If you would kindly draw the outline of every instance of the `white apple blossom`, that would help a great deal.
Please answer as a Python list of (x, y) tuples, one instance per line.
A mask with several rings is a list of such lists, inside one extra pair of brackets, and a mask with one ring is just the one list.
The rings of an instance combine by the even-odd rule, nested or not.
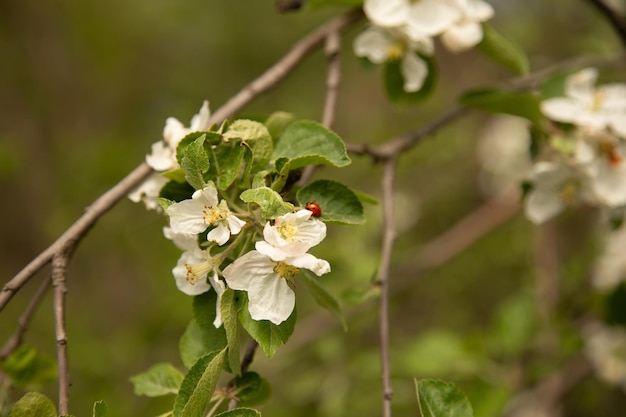
[(541, 110), (548, 117), (556, 121), (570, 123), (593, 131), (608, 129), (622, 138), (626, 138), (626, 84), (609, 84), (595, 87), (598, 71), (593, 68), (587, 68), (573, 74), (566, 79), (565, 88), (565, 97), (557, 97), (546, 100), (541, 103)]
[(532, 189), (526, 197), (524, 203), (525, 214), (533, 223), (540, 224), (556, 215), (568, 206), (574, 205), (582, 201), (593, 201), (586, 178), (575, 168), (561, 161), (555, 162), (541, 161), (534, 165), (530, 172), (528, 180), (532, 183)]
[(196, 234), (204, 232), (210, 226), (215, 226), (207, 233), (207, 240), (216, 243), (221, 246), (227, 242), (230, 236), (239, 233), (245, 222), (241, 220), (231, 213), (225, 200), (218, 201), (217, 190), (214, 185), (209, 185), (201, 190), (197, 190), (193, 193), (192, 198), (170, 205), (167, 210), (167, 213), (170, 217), (170, 226), (175, 233), (181, 233)]
[(248, 295), (248, 310), (253, 320), (268, 320), (277, 325), (286, 320), (291, 314), (295, 306), (295, 295), (289, 283), (293, 276), (299, 272), (299, 268), (305, 268), (320, 276), (330, 272), (330, 266), (327, 261), (319, 259), (310, 254), (306, 253), (299, 256), (283, 258), (279, 260), (273, 259), (257, 250), (252, 250), (236, 260), (224, 269), (223, 275), (229, 287), (236, 290), (246, 291)]
[(577, 157), (586, 171), (589, 178), (590, 187), (593, 191), (599, 203), (612, 207), (626, 205), (626, 162), (624, 159), (626, 156), (626, 143), (606, 135), (602, 135), (594, 137), (586, 137), (586, 141), (579, 141), (577, 152)]
[(139, 202), (143, 202), (147, 210), (160, 210), (160, 207), (157, 201), (160, 191), (164, 185), (169, 181), (159, 173), (156, 172), (149, 175), (147, 179), (128, 194), (128, 198), (132, 201), (137, 203)]
[(420, 90), (428, 74), (428, 68), (426, 62), (418, 56), (415, 52), (416, 51), (428, 54), (432, 53), (433, 47), (431, 39), (426, 37), (419, 41), (403, 41), (399, 38), (395, 38), (391, 33), (380, 28), (374, 27), (370, 27), (355, 38), (353, 46), (356, 55), (360, 57), (365, 57), (374, 63), (379, 64), (394, 60), (400, 60), (400, 68), (404, 81), (403, 87), (406, 92), (414, 92)]
[(175, 278), (177, 288), (184, 293), (188, 295), (199, 295), (211, 289), (211, 285), (207, 280), (208, 275), (216, 266), (213, 260), (206, 251), (196, 248), (196, 249), (183, 252), (172, 272)]
[(494, 11), (492, 7), (484, 1), (480, 0), (449, 0), (453, 4), (460, 13), (458, 18), (442, 32), (441, 38), (442, 42), (447, 49), (453, 52), (459, 52), (470, 48), (481, 42), (483, 38), (483, 33), (481, 23), (493, 17)]
[(592, 276), (592, 283), (595, 288), (602, 292), (610, 291), (622, 282), (626, 281), (626, 258), (624, 255), (624, 249), (626, 246), (626, 227), (620, 227), (619, 229), (608, 232), (605, 238), (603, 251), (596, 260)]
[(312, 247), (320, 243), (326, 237), (326, 225), (321, 221), (312, 217), (312, 212), (304, 209), (296, 212), (286, 214), (275, 219), (273, 226), (268, 221), (264, 228), (263, 234), (265, 240), (256, 243), (257, 250), (277, 261), (281, 261), (289, 257), (293, 257), (303, 255)]
[(146, 156), (146, 161), (155, 171), (167, 171), (179, 167), (176, 157), (176, 149), (180, 141), (189, 133), (208, 130), (210, 126), (209, 122), (210, 114), (208, 101), (205, 100), (198, 114), (193, 116), (189, 127), (185, 127), (180, 121), (172, 117), (166, 118), (166, 124), (163, 133), (164, 140), (152, 144), (152, 153)]
[(584, 328), (585, 340), (585, 352), (598, 376), (602, 380), (610, 384), (619, 386), (623, 389), (626, 389), (626, 332), (623, 328), (615, 327), (610, 327), (600, 323), (591, 323)]

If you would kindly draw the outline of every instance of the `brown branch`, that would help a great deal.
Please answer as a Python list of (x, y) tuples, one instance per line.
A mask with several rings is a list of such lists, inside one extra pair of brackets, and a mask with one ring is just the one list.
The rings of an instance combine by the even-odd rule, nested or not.
[(256, 79), (244, 87), (241, 91), (231, 98), (219, 109), (211, 116), (211, 122), (220, 122), (234, 114), (261, 93), (270, 89), (287, 76), (303, 59), (312, 50), (323, 42), (329, 34), (339, 32), (360, 19), (363, 15), (362, 10), (358, 9), (345, 15), (339, 17), (320, 27), (295, 44), (288, 53)]
[(17, 320), (18, 326), (14, 334), (7, 341), (0, 352), (0, 359), (5, 359), (19, 347), (22, 343), (23, 337), (26, 332), (31, 319), (35, 311), (51, 284), (51, 279), (44, 279), (26, 308), (22, 314)]
[(383, 417), (391, 417), (392, 413), (391, 408), (391, 403), (393, 395), (393, 390), (391, 385), (389, 355), (389, 280), (393, 245), (395, 238), (394, 213), (394, 183), (396, 172), (397, 162), (397, 158), (393, 157), (386, 160), (384, 165), (382, 183), (383, 199), (384, 227), (381, 254), (381, 263), (378, 275), (377, 284), (380, 290), (380, 312), (379, 329), (380, 337), (381, 372), (383, 395)]
[(626, 20), (622, 17), (618, 15), (618, 13), (602, 0), (587, 0), (590, 4), (594, 6), (609, 22), (617, 34), (621, 41), (624, 47), (626, 48)]
[(54, 291), (54, 304), (55, 330), (57, 349), (58, 381), (59, 385), (59, 414), (64, 415), (69, 414), (69, 393), (70, 381), (67, 352), (67, 338), (65, 322), (65, 297), (67, 292), (66, 281), (66, 268), (69, 255), (67, 251), (55, 254), (52, 260), (52, 271), (51, 278)]

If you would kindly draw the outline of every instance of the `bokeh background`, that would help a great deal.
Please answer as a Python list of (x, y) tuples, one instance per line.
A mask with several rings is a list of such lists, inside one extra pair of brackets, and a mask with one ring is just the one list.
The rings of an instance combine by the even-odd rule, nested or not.
[[(206, 98), (216, 108), (285, 53), (296, 40), (342, 10), (334, 8), (302, 13), (277, 13), (272, 0), (92, 0), (4, 0), (0, 2), (0, 192), (0, 281), (6, 282), (80, 216), (86, 206), (137, 166), (161, 135), (166, 118), (172, 115), (187, 124)], [(541, 229), (533, 226), (519, 212), (440, 266), (425, 268), (419, 262), (420, 249), (490, 198), (477, 148), (480, 139), (494, 122), (491, 116), (472, 112), (402, 156), (397, 183), (397, 238), (391, 282), (391, 330), (394, 409), (397, 416), (418, 415), (412, 378), (437, 377), (455, 382), (469, 394), (477, 417), (498, 416), (514, 395), (554, 372), (581, 348), (575, 321), (590, 313), (589, 275), (598, 246), (597, 214), (590, 210), (570, 211)], [(191, 299), (176, 290), (171, 272), (180, 252), (161, 236), (165, 218), (125, 199), (101, 219), (80, 245), (68, 270), (68, 344), (72, 382), (70, 409), (77, 416), (90, 415), (93, 401), (106, 400), (112, 416), (155, 416), (169, 409), (174, 397), (154, 399), (135, 396), (128, 378), (161, 361), (182, 367), (176, 346), (191, 315)], [(377, 301), (374, 297), (355, 304), (358, 292), (366, 292), (377, 269), (381, 232), (381, 205), (366, 206), (367, 224), (353, 227), (330, 225), (327, 240), (314, 252), (332, 263), (333, 272), (321, 280), (341, 300), (350, 330), (346, 332), (304, 292), (298, 294), (299, 321), (292, 339), (269, 361), (258, 352), (252, 367), (271, 382), (274, 396), (261, 409), (266, 416), (375, 416), (380, 414), (380, 383), (377, 341)], [(428, 123), (453, 106), (460, 92), (510, 79), (513, 75), (474, 50), (454, 56), (437, 47), (440, 78), (434, 96), (411, 108), (391, 104), (384, 95), (379, 68), (365, 65), (352, 54), (351, 41), (365, 23), (352, 28), (343, 39), (343, 75), (335, 130), (349, 143), (378, 143)], [(497, 15), (491, 23), (517, 41), (528, 54), (534, 70), (577, 56), (613, 57), (621, 52), (621, 44), (597, 11), (584, 0), (492, 0)], [(320, 120), (324, 97), (325, 59), (320, 50), (306, 59), (279, 87), (253, 101), (240, 115), (262, 117), (280, 109), (301, 117)], [(606, 386), (589, 372), (560, 398), (566, 416), (615, 416), (626, 402), (623, 390)], [(357, 155), (348, 169), (320, 169), (315, 177), (336, 179), (380, 199), (381, 167)], [(55, 348), (51, 294), (47, 295), (31, 323), (25, 343), (54, 358)], [(46, 274), (47, 268), (18, 294), (0, 316), (0, 344), (14, 332), (15, 321)], [(559, 280), (548, 304), (550, 316), (542, 319), (542, 294), (536, 280), (545, 268)], [(8, 405), (24, 392), (13, 388), (3, 392)], [(37, 388), (56, 399), (55, 384)], [(517, 134), (503, 130), (501, 141), (514, 140)], [(602, 74), (619, 78), (619, 68)]]

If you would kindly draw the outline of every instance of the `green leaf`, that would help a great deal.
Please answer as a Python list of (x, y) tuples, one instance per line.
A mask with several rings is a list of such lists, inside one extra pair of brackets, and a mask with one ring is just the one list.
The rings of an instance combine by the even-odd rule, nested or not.
[(7, 376), (9, 376), (15, 385), (20, 388), (44, 386), (56, 380), (57, 376), (57, 367), (54, 359), (40, 353), (34, 348), (26, 346), (20, 346), (9, 356), (1, 363), (0, 368)]
[(492, 113), (501, 113), (510, 114), (526, 118), (534, 123), (538, 123), (543, 117), (540, 108), (540, 100), (537, 96), (527, 93), (512, 92), (504, 90), (492, 89), (480, 89), (473, 90), (460, 97), (459, 102), (462, 106), (476, 109)]
[(186, 182), (185, 175), (185, 171), (181, 168), (177, 168), (169, 171), (163, 172), (161, 175), (166, 178), (180, 183), (184, 183)]
[(240, 138), (252, 150), (253, 160), (252, 172), (256, 172), (266, 167), (270, 160), (273, 152), (273, 141), (270, 132), (266, 126), (256, 121), (241, 119), (233, 122), (229, 127), (227, 131), (224, 135), (224, 139), (233, 137)]
[(237, 375), (241, 374), (241, 370), (238, 333), (237, 308), (235, 301), (235, 295), (233, 289), (227, 288), (222, 295), (220, 307), (223, 323), (223, 327), (225, 330), (228, 343), (228, 361), (230, 372)]
[(414, 380), (419, 407), (422, 417), (473, 417), (473, 413), (471, 405), (466, 396), (454, 385), (443, 381), (433, 380)]
[(286, 343), (289, 338), (294, 331), (297, 314), (295, 309), (287, 320), (279, 325), (276, 325), (267, 320), (261, 320), (257, 321), (252, 319), (248, 311), (248, 300), (246, 292), (237, 292), (236, 299), (239, 311), (238, 316), (241, 323), (244, 328), (252, 338), (256, 340), (261, 347), (268, 358), (271, 358), (276, 352), (279, 347)]
[(192, 367), (184, 379), (174, 403), (173, 414), (174, 417), (203, 417), (207, 407), (216, 387), (226, 356), (227, 349), (225, 348), (220, 351), (209, 353), (198, 360)]
[(404, 77), (401, 70), (401, 60), (392, 60), (385, 63), (383, 69), (383, 80), (387, 96), (392, 102), (409, 104), (421, 101), (427, 98), (431, 95), (435, 88), (438, 76), (438, 70), (434, 59), (425, 55), (417, 54), (420, 59), (426, 63), (428, 73), (420, 90), (413, 92), (407, 92), (404, 88)]
[(258, 187), (260, 188), (251, 189), (244, 191), (240, 196), (241, 200), (247, 203), (255, 203), (261, 208), (262, 216), (267, 219), (272, 219), (293, 211), (294, 208), (292, 204), (283, 201), (282, 197), (275, 191), (268, 187)]
[(289, 159), (289, 169), (294, 169), (310, 165), (331, 165), (337, 167), (343, 167), (349, 165), (351, 161), (346, 152), (345, 145), (339, 136), (317, 122), (301, 120), (291, 123), (285, 130), (277, 144), (271, 159), (275, 160), (281, 157), (285, 157)]
[(245, 149), (241, 144), (239, 140), (233, 140), (229, 142), (223, 142), (216, 147), (211, 149), (211, 174), (216, 178), (218, 188), (224, 190), (228, 188), (236, 179), (240, 172)]
[(319, 305), (327, 310), (339, 320), (344, 330), (347, 331), (347, 324), (338, 301), (320, 284), (318, 278), (309, 273), (305, 273), (301, 275), (303, 279), (318, 305)]
[(271, 389), (269, 383), (258, 374), (254, 372), (249, 371), (240, 376), (233, 379), (231, 383), (235, 390), (240, 406), (254, 406), (259, 405), (267, 401), (271, 394)]
[(325, 180), (318, 180), (298, 190), (297, 195), (297, 199), (303, 207), (307, 202), (316, 201), (322, 210), (322, 214), (320, 219), (326, 222), (331, 222), (347, 224), (362, 224), (366, 221), (363, 212), (363, 207), (359, 199), (353, 191), (344, 185), (335, 181)]
[(270, 134), (274, 142), (281, 136), (289, 124), (290, 124), (295, 120), (295, 116), (291, 113), (283, 112), (278, 111), (271, 114), (264, 123)]
[(57, 417), (56, 407), (51, 400), (44, 395), (36, 392), (29, 392), (22, 397), (13, 407), (8, 417)]
[(194, 317), (189, 324), (179, 343), (179, 349), (183, 362), (188, 369), (201, 357), (208, 353), (222, 349), (227, 346), (227, 340), (224, 326), (217, 328), (213, 325), (216, 315), (217, 294), (213, 291), (206, 292), (193, 298), (193, 307)]
[(209, 168), (209, 158), (205, 149), (206, 134), (203, 134), (190, 144), (184, 148), (180, 162), (180, 166), (185, 172), (185, 177), (188, 183), (196, 189), (203, 189), (206, 183), (203, 174), (207, 172)]
[(529, 69), (529, 63), (526, 55), (522, 48), (510, 39), (498, 31), (490, 25), (483, 23), (483, 40), (477, 45), (477, 49), (494, 61), (508, 68), (517, 74), (524, 75), (528, 73)]
[(108, 408), (105, 402), (103, 401), (96, 401), (94, 404), (93, 408), (93, 412), (92, 416), (95, 417), (107, 417), (108, 413)]
[(144, 395), (150, 397), (154, 397), (172, 394), (177, 394), (183, 379), (183, 374), (171, 364), (167, 363), (162, 363), (153, 366), (147, 371), (130, 378), (130, 382), (134, 385), (134, 391), (136, 395)]
[(252, 409), (248, 408), (235, 408), (237, 409), (230, 410), (219, 414), (214, 417), (260, 417), (261, 413), (257, 410)]
[(165, 184), (160, 191), (159, 197), (169, 201), (178, 202), (182, 201), (186, 199), (190, 199), (195, 190), (195, 189), (186, 182), (182, 183), (172, 180)]

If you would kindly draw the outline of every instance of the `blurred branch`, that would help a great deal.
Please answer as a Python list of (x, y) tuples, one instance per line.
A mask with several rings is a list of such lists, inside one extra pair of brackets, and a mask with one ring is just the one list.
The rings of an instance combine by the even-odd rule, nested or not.
[(51, 284), (51, 279), (44, 279), (42, 282), (24, 311), (17, 321), (18, 326), (16, 331), (8, 340), (0, 352), (0, 360), (4, 360), (22, 344), (24, 333), (25, 335), (29, 323), (35, 311)]
[(315, 30), (295, 44), (290, 51), (260, 76), (244, 87), (241, 91), (231, 98), (211, 116), (211, 122), (220, 122), (238, 111), (262, 92), (269, 90), (288, 75), (303, 59), (309, 52), (323, 42), (330, 34), (339, 32), (363, 17), (362, 10), (358, 9), (335, 19)]
[(626, 20), (621, 16), (604, 1), (602, 0), (588, 0), (589, 3), (599, 10), (610, 23), (615, 31), (618, 35), (624, 47), (626, 48)]
[(381, 254), (381, 263), (376, 284), (380, 287), (380, 303), (379, 307), (380, 323), (379, 321), (380, 341), (381, 368), (383, 392), (383, 417), (391, 417), (391, 401), (393, 396), (393, 392), (390, 375), (389, 352), (389, 281), (393, 244), (395, 239), (394, 216), (394, 183), (397, 165), (397, 158), (393, 157), (385, 161), (382, 180), (384, 227)]
[(102, 195), (86, 209), (84, 214), (73, 224), (50, 246), (41, 253), (8, 282), (4, 286), (0, 294), (0, 312), (17, 291), (35, 274), (49, 262), (50, 262), (55, 254), (67, 251), (69, 247), (77, 245), (99, 218), (107, 212), (153, 171), (146, 163), (142, 163), (121, 181)]
[(55, 254), (52, 260), (52, 268), (51, 279), (54, 290), (54, 304), (55, 330), (57, 349), (58, 381), (59, 385), (59, 415), (65, 415), (69, 414), (69, 392), (70, 382), (67, 352), (67, 338), (65, 322), (65, 297), (67, 292), (66, 281), (66, 273), (67, 263), (69, 256), (69, 251), (64, 251)]

